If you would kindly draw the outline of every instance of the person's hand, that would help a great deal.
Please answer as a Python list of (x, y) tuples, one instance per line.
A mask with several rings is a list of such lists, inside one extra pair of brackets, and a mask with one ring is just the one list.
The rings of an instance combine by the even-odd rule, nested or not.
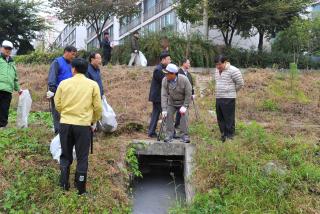
[(93, 123), (95, 124), (91, 125), (91, 128), (92, 132), (95, 132), (97, 127), (97, 123)]
[(51, 99), (54, 95), (54, 93), (50, 91), (49, 90), (46, 94), (47, 99)]
[(186, 113), (187, 109), (186, 107), (182, 106), (179, 111), (181, 115), (184, 115)]
[(106, 100), (106, 96), (104, 95), (102, 95), (102, 99), (105, 100)]
[(20, 95), (24, 92), (23, 91), (21, 88), (18, 93), (20, 97)]
[(162, 111), (162, 117), (164, 120), (167, 116), (167, 111)]
[(193, 100), (195, 100), (196, 96), (197, 95), (192, 95), (191, 98)]
[(134, 53), (138, 53), (138, 50), (134, 50)]

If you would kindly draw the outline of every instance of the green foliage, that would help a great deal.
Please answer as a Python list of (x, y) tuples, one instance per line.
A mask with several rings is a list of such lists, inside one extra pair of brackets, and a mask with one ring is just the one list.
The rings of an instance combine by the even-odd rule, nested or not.
[[(208, 42), (204, 41), (200, 35), (196, 34), (190, 36), (189, 41), (186, 37), (175, 32), (158, 32), (154, 33), (150, 32), (146, 32), (140, 39), (140, 46), (141, 50), (144, 54), (148, 60), (148, 65), (154, 65), (159, 63), (159, 57), (162, 50), (161, 43), (162, 38), (167, 37), (170, 43), (169, 47), (169, 51), (171, 55), (173, 62), (179, 64), (183, 58), (188, 57), (191, 59), (192, 66), (196, 67), (200, 67), (213, 66), (213, 59), (217, 52), (215, 47)], [(112, 63), (127, 64), (130, 58), (130, 42), (126, 40), (125, 44), (114, 48), (112, 54)], [(191, 45), (187, 52), (188, 43)]]
[[(320, 185), (319, 175), (320, 171), (318, 160), (318, 156), (313, 155), (320, 151), (319, 146), (310, 140), (299, 136), (292, 138), (279, 135), (273, 135), (267, 132), (256, 121), (249, 124), (238, 123), (237, 128), (237, 135), (234, 140), (223, 144), (213, 139), (214, 135), (205, 124), (200, 124), (192, 125), (192, 131), (201, 130), (198, 136), (207, 140), (197, 145), (197, 153), (195, 157), (197, 168), (195, 171), (197, 181), (195, 186), (200, 186), (201, 189), (194, 199), (191, 205), (179, 205), (170, 211), (175, 214), (184, 213), (196, 214), (209, 213), (266, 213), (300, 213), (302, 208), (298, 205), (306, 201), (316, 200), (317, 196), (312, 194), (313, 187)], [(279, 163), (277, 167), (281, 167), (281, 174), (277, 169), (272, 173), (268, 174), (265, 169), (266, 164), (270, 162)], [(207, 179), (199, 180), (200, 176)], [(211, 142), (208, 137), (212, 137)]]
[(138, 177), (142, 177), (142, 174), (140, 170), (139, 169), (139, 163), (136, 154), (136, 150), (133, 146), (129, 147), (127, 151), (125, 160), (129, 166), (129, 172), (133, 174), (134, 176)]
[(279, 110), (279, 106), (278, 105), (275, 101), (270, 99), (267, 99), (263, 101), (261, 106), (262, 110), (269, 111), (277, 111)]
[(0, 41), (7, 39), (14, 43), (15, 48), (21, 45), (36, 38), (36, 33), (47, 29), (48, 28), (45, 24), (44, 19), (38, 15), (40, 5), (39, 1), (32, 1), (14, 0), (16, 1), (8, 0), (0, 0)]

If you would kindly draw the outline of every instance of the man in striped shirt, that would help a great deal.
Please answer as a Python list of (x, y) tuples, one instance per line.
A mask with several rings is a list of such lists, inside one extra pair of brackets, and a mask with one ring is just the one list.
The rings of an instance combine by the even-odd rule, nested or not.
[(226, 57), (220, 54), (215, 60), (216, 69), (214, 77), (216, 84), (216, 111), (218, 123), (221, 134), (221, 139), (223, 142), (234, 137), (235, 131), (235, 115), (236, 95), (239, 90), (244, 86), (244, 81), (241, 73), (239, 69), (231, 65)]

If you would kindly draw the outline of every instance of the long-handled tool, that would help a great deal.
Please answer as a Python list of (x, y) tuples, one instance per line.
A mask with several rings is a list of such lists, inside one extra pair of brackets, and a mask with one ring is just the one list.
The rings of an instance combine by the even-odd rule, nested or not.
[(91, 143), (90, 141), (91, 145), (90, 148), (91, 146), (91, 154), (93, 154), (93, 138), (94, 132), (95, 131), (91, 130)]
[(198, 122), (200, 119), (200, 117), (199, 112), (194, 100), (192, 100), (194, 108), (196, 119)]
[(157, 137), (157, 141), (160, 141), (161, 140), (161, 136), (163, 132), (163, 128), (165, 124), (166, 118), (166, 117), (162, 119), (160, 130)]

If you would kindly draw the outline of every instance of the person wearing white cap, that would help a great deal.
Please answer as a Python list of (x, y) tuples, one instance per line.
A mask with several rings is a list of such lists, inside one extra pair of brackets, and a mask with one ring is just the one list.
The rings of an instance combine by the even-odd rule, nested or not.
[(188, 133), (188, 108), (191, 101), (192, 91), (192, 87), (190, 82), (186, 76), (178, 74), (178, 67), (173, 64), (168, 64), (165, 70), (166, 76), (162, 81), (161, 97), (162, 117), (166, 119), (166, 133), (165, 142), (171, 142), (173, 138), (175, 129), (174, 126), (174, 116), (178, 110), (181, 115), (180, 124), (181, 134), (182, 132), (181, 139), (183, 143), (189, 143), (190, 139)]
[(5, 128), (8, 123), (8, 118), (10, 105), (13, 91), (18, 91), (20, 96), (22, 92), (20, 88), (18, 81), (17, 72), (15, 64), (11, 56), (12, 48), (13, 50), (13, 45), (10, 41), (4, 40), (2, 43), (1, 47), (0, 66), (0, 128)]

